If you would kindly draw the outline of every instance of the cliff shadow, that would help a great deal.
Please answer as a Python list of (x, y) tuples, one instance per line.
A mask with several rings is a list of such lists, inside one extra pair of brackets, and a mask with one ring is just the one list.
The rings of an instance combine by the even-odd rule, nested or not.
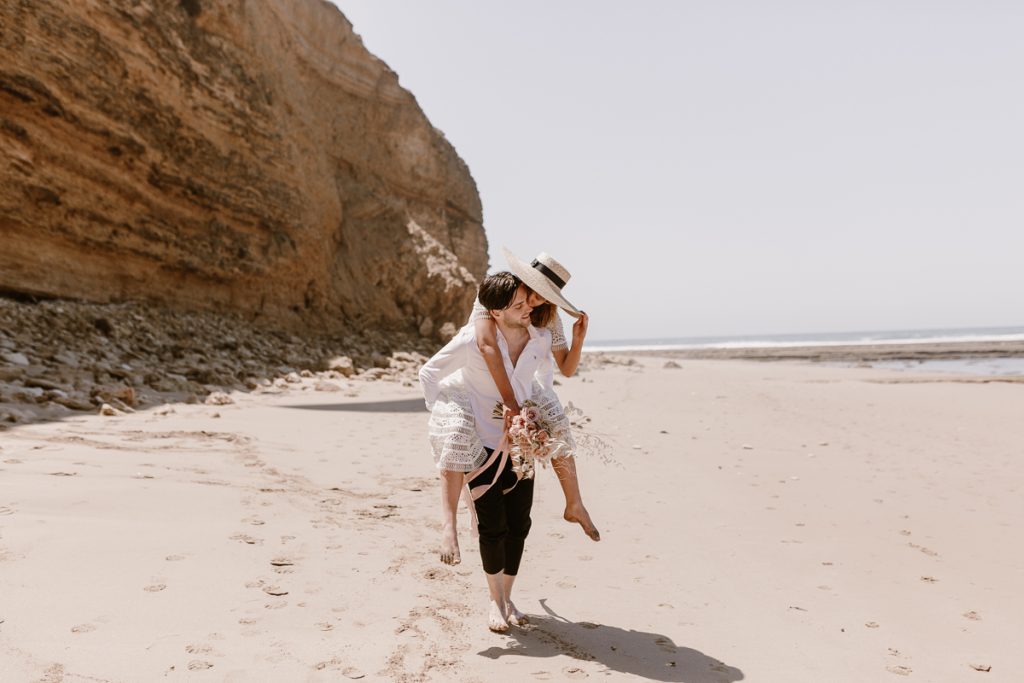
[(283, 405), (278, 407), (290, 409), (325, 411), (338, 411), (384, 413), (404, 413), (427, 412), (423, 398), (418, 397), (411, 399), (401, 399), (385, 401), (340, 403), (311, 404), (305, 405)]
[(509, 640), (505, 647), (492, 647), (477, 653), (481, 656), (493, 659), (510, 656), (545, 658), (566, 655), (584, 662), (594, 662), (607, 670), (638, 676), (648, 680), (687, 683), (731, 683), (744, 680), (743, 672), (697, 650), (676, 645), (670, 637), (661, 634), (644, 632), (607, 625), (572, 621), (561, 616), (549, 607), (546, 599), (540, 599), (545, 615), (529, 615), (530, 624), (523, 628), (512, 627), (507, 634)]

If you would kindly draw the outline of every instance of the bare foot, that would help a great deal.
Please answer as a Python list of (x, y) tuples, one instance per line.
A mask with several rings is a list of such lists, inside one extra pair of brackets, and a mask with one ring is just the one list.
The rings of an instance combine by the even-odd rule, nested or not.
[(441, 562), (449, 565), (458, 565), (461, 561), (461, 555), (459, 547), (456, 528), (445, 526), (442, 532), (440, 548), (440, 558)]
[(594, 541), (600, 541), (600, 533), (594, 525), (586, 508), (581, 503), (574, 506), (567, 506), (563, 515), (564, 519), (571, 523), (576, 523), (580, 524), (586, 535)]
[(528, 619), (526, 615), (519, 611), (513, 603), (509, 600), (508, 605), (508, 624), (514, 626), (522, 626), (528, 623)]
[(490, 604), (490, 608), (488, 618), (488, 627), (492, 632), (503, 633), (507, 631), (509, 627), (508, 622), (501, 608), (498, 603), (492, 600)]

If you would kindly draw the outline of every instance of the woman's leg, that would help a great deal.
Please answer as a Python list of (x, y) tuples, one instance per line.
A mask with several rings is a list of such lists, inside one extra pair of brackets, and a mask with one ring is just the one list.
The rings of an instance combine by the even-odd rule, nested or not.
[(566, 505), (563, 517), (567, 522), (580, 524), (586, 535), (595, 541), (600, 541), (600, 534), (590, 517), (589, 513), (583, 503), (580, 491), (574, 456), (565, 456), (552, 459), (552, 466), (555, 471), (564, 494)]
[(440, 559), (444, 564), (455, 565), (461, 563), (461, 555), (458, 542), (456, 515), (460, 491), (464, 488), (463, 484), (465, 477), (464, 473), (450, 470), (440, 470), (441, 479), (442, 509), (442, 534), (440, 546)]

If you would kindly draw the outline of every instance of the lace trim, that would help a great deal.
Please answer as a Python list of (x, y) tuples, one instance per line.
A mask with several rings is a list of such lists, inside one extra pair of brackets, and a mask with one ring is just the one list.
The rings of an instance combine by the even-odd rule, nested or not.
[[(475, 421), (468, 395), (462, 387), (454, 386), (442, 390), (433, 407), (428, 424), (428, 438), (436, 467), (444, 470), (469, 472), (479, 467), (486, 460), (487, 454), (475, 428)], [(565, 448), (554, 457), (573, 457), (577, 449), (571, 431), (570, 422), (558, 398), (553, 391), (544, 390), (536, 380), (533, 384), (533, 400), (541, 411), (542, 419), (550, 425), (553, 439), (565, 443)]]

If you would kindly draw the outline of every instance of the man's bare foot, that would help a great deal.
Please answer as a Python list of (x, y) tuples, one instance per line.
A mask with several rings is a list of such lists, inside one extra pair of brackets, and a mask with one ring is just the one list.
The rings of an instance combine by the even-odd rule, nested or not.
[(522, 626), (528, 623), (528, 619), (526, 615), (519, 611), (510, 600), (508, 603), (508, 624), (514, 626)]
[(567, 522), (580, 524), (586, 535), (594, 541), (600, 541), (600, 533), (594, 525), (586, 508), (581, 503), (573, 506), (567, 506), (563, 515), (564, 518)]
[(442, 563), (450, 565), (458, 565), (461, 561), (461, 555), (459, 547), (456, 528), (445, 526), (442, 532), (440, 548), (440, 559)]
[(491, 631), (499, 633), (508, 632), (509, 624), (502, 609), (493, 599), (490, 604), (490, 608), (488, 618), (488, 627)]

